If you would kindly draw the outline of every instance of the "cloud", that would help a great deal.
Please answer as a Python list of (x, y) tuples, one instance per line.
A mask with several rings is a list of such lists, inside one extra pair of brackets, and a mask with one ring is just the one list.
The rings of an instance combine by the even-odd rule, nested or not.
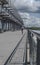
[[(18, 10), (19, 9), (20, 11), (26, 12), (30, 12), (28, 11), (33, 12), (39, 12), (40, 8), (39, 10), (40, 5), (40, 1), (30, 0), (15, 0), (14, 4)], [(23, 10), (24, 10), (25, 11), (23, 11)]]
[(22, 18), (26, 18), (29, 19), (30, 17), (29, 18), (29, 13), (24, 12), (24, 13), (19, 12), (19, 13)]
[[(40, 14), (35, 15), (35, 13), (40, 13), (40, 0), (11, 0), (11, 2), (12, 6), (14, 2), (15, 7), (19, 10), (17, 11), (21, 11), (19, 12), (21, 16), (24, 22), (24, 25), (27, 26), (40, 26), (40, 18), (39, 15), (40, 17)], [(23, 19), (24, 18), (26, 17), (28, 19)], [(33, 15), (31, 14), (29, 13), (33, 13)], [(38, 19), (37, 17), (38, 17), (39, 17)], [(35, 17), (34, 18), (34, 16), (35, 16)]]
[(23, 13), (19, 12), (21, 16), (22, 20), (23, 18), (24, 24), (26, 27), (31, 27), (35, 26), (36, 27), (40, 27), (40, 18), (32, 16), (29, 15), (31, 14), (24, 12), (26, 13)]
[(40, 1), (40, 0), (34, 0), (36, 1)]

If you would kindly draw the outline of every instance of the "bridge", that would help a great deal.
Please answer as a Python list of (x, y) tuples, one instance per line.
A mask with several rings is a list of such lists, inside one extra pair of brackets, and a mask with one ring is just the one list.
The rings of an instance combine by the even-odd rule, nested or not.
[(15, 6), (12, 7), (9, 3), (9, 1), (5, 0), (0, 0), (0, 32), (9, 31), (9, 30), (13, 31), (21, 29), (22, 25), (23, 25), (23, 21), (18, 12), (16, 8), (15, 7)]
[(40, 49), (39, 51), (40, 47), (40, 34), (37, 33), (31, 30), (24, 30), (24, 32), (22, 36), (21, 29), (20, 31), (16, 31), (12, 32), (11, 31), (0, 34), (0, 65), (38, 65), (39, 64), (40, 65)]
[(23, 33), (22, 35), (21, 28), (23, 25), (23, 21), (18, 12), (16, 8), (15, 7), (14, 5), (12, 9), (12, 6), (8, 5), (10, 4), (9, 1), (5, 0), (0, 0), (0, 9), (1, 7), (0, 12), (0, 65), (40, 65), (40, 34), (36, 32), (35, 32), (32, 30), (28, 28), (29, 29), (25, 29), (24, 28)]

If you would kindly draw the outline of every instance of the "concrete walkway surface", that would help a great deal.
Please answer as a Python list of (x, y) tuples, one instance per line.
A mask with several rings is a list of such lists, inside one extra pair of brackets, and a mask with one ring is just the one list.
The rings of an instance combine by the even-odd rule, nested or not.
[[(0, 65), (4, 65), (5, 61), (7, 60), (9, 56), (12, 52), (22, 37), (23, 36), (21, 32), (22, 31), (17, 31), (13, 32), (9, 31), (10, 32), (7, 32), (0, 34)], [(25, 29), (23, 34), (27, 31)]]
[(23, 65), (24, 62), (25, 64), (25, 58), (26, 46), (26, 33), (22, 40), (17, 49), (16, 52), (13, 57), (9, 65), (11, 64), (15, 65), (19, 64), (17, 65)]

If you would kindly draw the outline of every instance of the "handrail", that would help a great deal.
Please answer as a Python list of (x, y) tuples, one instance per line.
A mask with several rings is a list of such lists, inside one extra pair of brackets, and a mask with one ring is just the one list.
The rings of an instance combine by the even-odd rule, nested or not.
[[(40, 65), (40, 34), (31, 30), (28, 30), (28, 36), (30, 47), (30, 55), (32, 59), (30, 62), (31, 64), (29, 65), (33, 64), (31, 65)], [(36, 39), (37, 43), (36, 43), (34, 39), (35, 39), (35, 38), (33, 39), (34, 36), (36, 36)], [(35, 60), (36, 58), (36, 62)], [(36, 54), (36, 55), (35, 56), (35, 54)]]
[(31, 30), (29, 30), (34, 36), (35, 34), (37, 38), (38, 37), (40, 40), (40, 34)]

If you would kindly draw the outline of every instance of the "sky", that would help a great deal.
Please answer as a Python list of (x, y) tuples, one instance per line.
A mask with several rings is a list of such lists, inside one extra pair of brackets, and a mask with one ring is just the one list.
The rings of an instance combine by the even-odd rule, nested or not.
[(15, 3), (16, 8), (17, 8), (22, 11), (25, 12), (29, 11), (32, 12), (39, 12), (40, 10), (40, 0), (36, 1), (38, 0), (15, 0), (14, 5)]
[[(14, 3), (15, 6), (19, 12), (19, 13), (21, 16), (24, 22), (25, 26), (40, 26), (40, 0), (11, 0), (12, 5)], [(25, 18), (26, 17), (28, 19), (23, 19), (23, 16)]]

